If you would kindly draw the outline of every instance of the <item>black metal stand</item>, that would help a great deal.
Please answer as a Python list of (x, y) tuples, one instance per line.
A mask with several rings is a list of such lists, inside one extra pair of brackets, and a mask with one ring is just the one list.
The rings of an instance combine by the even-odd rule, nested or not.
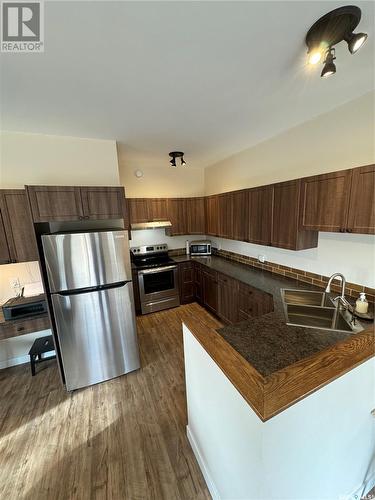
[(36, 372), (35, 368), (37, 364), (56, 358), (56, 354), (48, 357), (42, 358), (42, 354), (55, 350), (55, 348), (52, 335), (49, 336), (43, 337), (35, 339), (35, 340), (29, 352), (30, 359), (30, 363), (32, 376), (35, 376)]

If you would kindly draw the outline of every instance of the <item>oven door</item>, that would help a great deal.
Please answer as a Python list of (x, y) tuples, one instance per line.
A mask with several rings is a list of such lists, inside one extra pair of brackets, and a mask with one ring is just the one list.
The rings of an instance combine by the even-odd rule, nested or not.
[(138, 271), (138, 275), (140, 294), (141, 303), (150, 302), (169, 297), (178, 295), (178, 282), (177, 265), (172, 265), (170, 266), (166, 266)]

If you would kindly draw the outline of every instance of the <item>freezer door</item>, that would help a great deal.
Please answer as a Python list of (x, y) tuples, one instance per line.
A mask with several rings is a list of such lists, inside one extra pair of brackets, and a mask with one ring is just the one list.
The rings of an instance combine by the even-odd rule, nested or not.
[(132, 283), (128, 282), (122, 286), (98, 291), (68, 295), (56, 294), (52, 295), (53, 310), (56, 322), (56, 326), (67, 390), (72, 390), (84, 387), (107, 380), (140, 368), (139, 353), (134, 310)]
[(50, 291), (55, 292), (93, 287), (124, 281), (132, 280), (128, 236), (126, 231), (120, 230), (115, 231), (73, 233), (42, 235), (42, 241)]

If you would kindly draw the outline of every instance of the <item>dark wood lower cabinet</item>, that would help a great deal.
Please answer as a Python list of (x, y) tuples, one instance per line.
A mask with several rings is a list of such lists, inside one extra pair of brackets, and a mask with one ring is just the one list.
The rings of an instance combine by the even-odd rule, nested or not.
[(239, 321), (238, 299), (239, 289), (239, 282), (234, 279), (221, 274), (220, 273), (218, 280), (218, 315), (224, 322), (229, 323), (235, 323)]
[(193, 264), (194, 276), (194, 296), (196, 301), (201, 304), (203, 303), (202, 282), (202, 271), (201, 266), (198, 262), (194, 262)]
[(252, 317), (258, 317), (273, 311), (273, 296), (258, 290), (244, 283), (240, 283), (239, 286), (238, 307), (239, 321), (243, 321), (248, 320)]
[(194, 301), (194, 273), (193, 262), (187, 262), (179, 265), (179, 280), (180, 300), (181, 304), (185, 304), (190, 303)]
[(218, 287), (217, 272), (215, 271), (202, 269), (202, 274), (203, 296), (203, 305), (210, 311), (215, 314), (217, 314), (218, 304)]

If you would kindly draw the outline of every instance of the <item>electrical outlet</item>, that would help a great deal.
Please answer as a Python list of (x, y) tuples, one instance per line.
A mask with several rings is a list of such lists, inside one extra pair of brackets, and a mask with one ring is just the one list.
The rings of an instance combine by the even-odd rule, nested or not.
[(258, 261), (262, 263), (264, 263), (266, 260), (266, 256), (264, 255), (258, 255)]
[(9, 282), (12, 289), (21, 287), (20, 286), (20, 281), (18, 277), (14, 277), (10, 278)]

